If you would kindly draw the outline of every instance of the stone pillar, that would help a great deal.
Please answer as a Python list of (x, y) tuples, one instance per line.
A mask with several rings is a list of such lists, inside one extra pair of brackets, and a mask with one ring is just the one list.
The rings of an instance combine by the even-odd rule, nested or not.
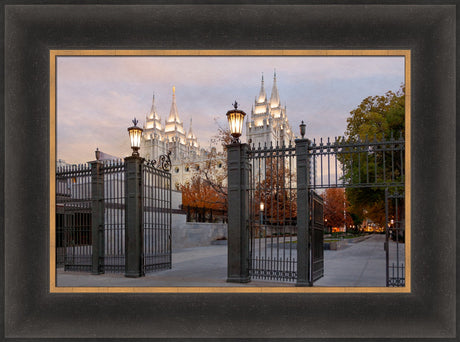
[(311, 248), (309, 220), (309, 180), (310, 163), (308, 153), (308, 147), (311, 142), (307, 139), (295, 139), (297, 175), (297, 281), (296, 286), (312, 286), (311, 267)]
[(249, 232), (248, 228), (249, 208), (249, 199), (248, 194), (250, 165), (248, 161), (247, 151), (248, 149), (248, 144), (233, 143), (227, 146), (228, 170), (228, 255), (227, 282), (246, 283), (250, 281), (249, 272)]
[(144, 275), (143, 268), (143, 260), (142, 256), (143, 248), (143, 241), (142, 228), (143, 222), (142, 183), (142, 171), (144, 159), (136, 156), (125, 157), (125, 277), (139, 277)]
[(97, 160), (90, 162), (91, 168), (91, 208), (92, 240), (92, 266), (91, 270), (92, 274), (100, 274), (104, 273), (104, 248), (105, 244), (104, 239), (104, 179), (102, 171), (103, 162)]

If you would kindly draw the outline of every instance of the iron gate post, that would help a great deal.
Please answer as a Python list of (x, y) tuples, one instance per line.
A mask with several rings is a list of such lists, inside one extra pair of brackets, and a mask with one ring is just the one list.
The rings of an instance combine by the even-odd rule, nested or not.
[(309, 189), (310, 165), (308, 155), (308, 149), (310, 142), (308, 139), (296, 139), (295, 141), (297, 177), (297, 257), (298, 261), (297, 266), (297, 279), (296, 286), (312, 286), (311, 267), (311, 247), (310, 236), (309, 219), (310, 215), (309, 210)]
[(143, 224), (142, 179), (143, 165), (144, 159), (137, 156), (131, 156), (125, 158), (125, 242), (125, 277), (140, 277), (144, 275), (143, 270), (143, 259), (142, 254), (143, 248), (143, 239), (142, 228)]
[(250, 281), (249, 272), (249, 232), (247, 228), (249, 213), (249, 201), (248, 194), (250, 165), (247, 157), (248, 144), (233, 143), (227, 146), (228, 170), (228, 257), (227, 282), (246, 283)]
[(97, 160), (90, 162), (91, 168), (91, 220), (92, 252), (92, 263), (91, 270), (92, 274), (100, 274), (104, 273), (104, 247), (105, 243), (104, 238), (104, 177), (102, 171), (103, 162)]

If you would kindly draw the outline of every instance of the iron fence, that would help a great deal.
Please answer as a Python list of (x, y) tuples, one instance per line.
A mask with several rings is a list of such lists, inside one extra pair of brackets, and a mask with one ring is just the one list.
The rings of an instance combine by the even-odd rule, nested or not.
[(91, 206), (91, 167), (81, 164), (59, 168), (56, 177), (56, 265), (63, 266), (66, 271), (90, 271), (92, 263), (92, 234), (91, 227), (92, 223)]
[(404, 193), (399, 191), (397, 188), (393, 189), (386, 188), (385, 191), (385, 226), (386, 238), (385, 242), (386, 260), (386, 282), (387, 286), (392, 287), (405, 286), (405, 237), (404, 200)]
[(311, 235), (309, 239), (311, 242), (311, 250), (310, 248), (311, 256), (311, 273), (309, 277), (313, 283), (314, 282), (324, 276), (324, 231), (323, 200), (321, 196), (320, 196), (312, 190), (310, 190), (309, 195), (310, 219), (309, 225), (310, 229), (309, 234)]
[(286, 146), (265, 146), (261, 148), (260, 144), (257, 148), (253, 146), (248, 152), (248, 158), (250, 165), (249, 186), (248, 190), (249, 194), (249, 273), (251, 278), (272, 280), (293, 281), (297, 280), (297, 229), (296, 224), (297, 192), (295, 174), (295, 149), (292, 145)]
[(143, 165), (143, 204), (144, 208), (143, 227), (143, 268), (145, 273), (162, 269), (167, 269), (171, 268), (171, 174), (162, 170), (153, 167), (149, 165)]
[[(310, 286), (324, 274), (324, 223), (322, 198), (313, 191), (331, 188), (366, 188), (383, 193), (386, 188), (404, 190), (405, 180), (405, 142), (401, 133), (397, 139), (393, 137), (346, 141), (342, 139), (311, 141), (302, 138), (295, 141), (295, 145), (278, 145), (252, 146), (233, 144), (228, 146), (229, 164), (229, 206), (235, 218), (229, 216), (229, 242), (238, 247), (229, 256), (229, 281), (245, 282), (253, 278), (287, 281), (297, 281), (297, 286)], [(404, 271), (404, 266), (397, 263), (392, 269), (397, 274)], [(237, 263), (242, 258), (247, 258), (247, 265)], [(241, 230), (241, 226), (247, 224), (247, 231)], [(235, 238), (231, 237), (231, 230), (235, 230)], [(400, 276), (398, 282), (403, 284), (403, 276)], [(246, 192), (248, 197), (248, 208), (246, 208)], [(244, 252), (246, 247), (246, 232), (248, 253)]]
[(110, 160), (104, 162), (101, 169), (103, 177), (103, 223), (104, 237), (101, 243), (104, 247), (103, 254), (103, 272), (122, 273), (125, 268), (125, 176), (125, 166), (123, 160)]
[(392, 134), (387, 141), (383, 138), (379, 140), (375, 137), (371, 140), (344, 141), (336, 138), (332, 142), (329, 137), (325, 142), (322, 137), (318, 143), (314, 140), (308, 147), (311, 160), (311, 173), (310, 188), (316, 189), (336, 187), (340, 188), (361, 187), (385, 187), (404, 186), (404, 172), (405, 142), (401, 133), (396, 140)]
[[(96, 161), (89, 164), (58, 168), (56, 174), (56, 267), (64, 267), (64, 271), (83, 271), (97, 274), (107, 272), (121, 273), (126, 271), (127, 252), (126, 229), (127, 214), (126, 207), (127, 184), (126, 179), (126, 163), (121, 160)], [(158, 169), (144, 162), (141, 169), (142, 175), (138, 183), (142, 185), (142, 202), (140, 211), (133, 210), (131, 214), (142, 213), (142, 225), (140, 234), (143, 245), (139, 251), (142, 261), (142, 273), (171, 267), (171, 176), (169, 172)]]

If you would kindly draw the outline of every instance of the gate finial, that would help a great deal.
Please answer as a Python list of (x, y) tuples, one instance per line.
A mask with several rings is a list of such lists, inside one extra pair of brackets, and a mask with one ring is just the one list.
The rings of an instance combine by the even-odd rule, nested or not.
[(306, 125), (302, 119), (301, 125), (300, 123), (299, 127), (300, 127), (301, 138), (304, 139), (304, 138), (306, 131)]

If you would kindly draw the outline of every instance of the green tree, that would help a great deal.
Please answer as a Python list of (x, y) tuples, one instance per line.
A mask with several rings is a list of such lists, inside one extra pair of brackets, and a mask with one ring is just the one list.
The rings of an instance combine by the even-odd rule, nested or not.
[[(405, 129), (405, 88), (403, 84), (397, 92), (389, 91), (384, 95), (368, 97), (362, 101), (358, 107), (350, 112), (350, 116), (347, 120), (347, 127), (344, 135), (341, 139), (341, 143), (353, 143), (367, 141), (378, 141), (389, 140), (393, 138), (404, 137)], [(356, 184), (360, 178), (364, 182), (363, 176), (371, 182), (385, 183), (389, 176), (393, 170), (395, 179), (400, 180), (402, 176), (400, 172), (404, 160), (398, 156), (394, 162), (393, 167), (388, 161), (393, 157), (387, 152), (378, 153), (376, 149), (368, 149), (356, 154), (344, 154), (337, 157), (344, 166), (344, 178)], [(366, 217), (379, 224), (384, 225), (384, 214), (385, 202), (384, 189), (380, 187), (373, 187), (369, 188), (348, 188), (345, 193), (350, 204), (349, 211), (359, 221)], [(383, 158), (387, 161), (384, 165)], [(360, 162), (355, 161), (359, 158)]]
[(401, 133), (404, 137), (405, 127), (405, 87), (401, 86), (397, 92), (389, 91), (384, 95), (378, 96), (370, 96), (363, 100), (359, 106), (350, 112), (350, 116), (347, 120), (347, 128), (344, 137), (345, 141), (349, 142), (375, 138), (379, 140), (390, 137), (392, 133), (395, 137)]

